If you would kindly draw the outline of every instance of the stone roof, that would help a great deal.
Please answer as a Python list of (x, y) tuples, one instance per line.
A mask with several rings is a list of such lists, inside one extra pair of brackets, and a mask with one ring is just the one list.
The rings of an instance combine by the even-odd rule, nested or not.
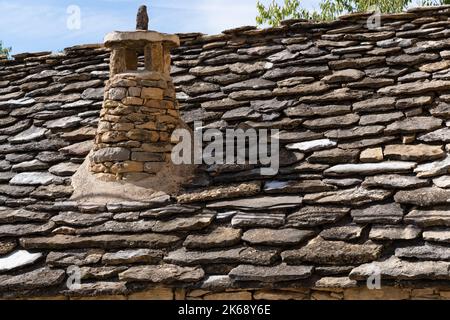
[[(183, 118), (188, 125), (199, 119), (208, 127), (221, 129), (243, 127), (280, 129), (281, 167), (277, 176), (261, 176), (259, 168), (249, 165), (199, 165), (195, 179), (179, 194), (162, 194), (152, 199), (106, 206), (72, 201), (71, 178), (91, 150), (103, 97), (104, 81), (108, 79), (109, 51), (99, 45), (76, 46), (54, 55), (48, 52), (16, 55), (15, 61), (0, 62), (0, 296), (81, 295), (123, 294), (158, 285), (215, 290), (235, 288), (278, 288), (332, 286), (340, 287), (363, 286), (375, 267), (379, 268), (383, 282), (416, 287), (430, 286), (447, 287), (450, 279), (450, 250), (449, 167), (450, 71), (449, 8), (413, 9), (406, 13), (382, 16), (382, 28), (369, 31), (365, 23), (366, 15), (350, 15), (328, 24), (288, 20), (281, 27), (262, 30), (246, 27), (226, 31), (219, 35), (183, 34), (180, 48), (173, 50), (172, 74)], [(67, 290), (68, 266), (80, 266), (82, 283), (77, 290)]]

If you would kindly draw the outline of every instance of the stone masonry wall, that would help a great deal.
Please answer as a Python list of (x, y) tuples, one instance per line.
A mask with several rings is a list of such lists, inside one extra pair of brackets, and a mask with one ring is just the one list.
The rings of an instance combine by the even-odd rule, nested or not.
[[(71, 177), (92, 149), (100, 115), (105, 82), (109, 77), (109, 51), (99, 46), (73, 47), (60, 54), (43, 53), (18, 55), (15, 61), (0, 62), (0, 267), (0, 296), (5, 298), (45, 296), (97, 298), (106, 296), (127, 298), (150, 289), (149, 298), (162, 293), (152, 287), (165, 287), (166, 297), (201, 298), (230, 296), (230, 291), (239, 291), (238, 298), (285, 297), (317, 298), (394, 297), (398, 299), (423, 298), (448, 299), (450, 273), (450, 156), (450, 7), (414, 8), (402, 14), (382, 15), (380, 29), (367, 29), (367, 14), (354, 14), (326, 24), (287, 20), (281, 27), (261, 30), (246, 26), (216, 35), (184, 34), (181, 47), (172, 52), (172, 76), (182, 118), (188, 124), (201, 120), (206, 128), (275, 128), (280, 130), (280, 170), (276, 176), (262, 176), (259, 167), (251, 165), (202, 165), (197, 168), (196, 176), (180, 194), (165, 194), (146, 203), (101, 206), (71, 202)], [(83, 271), (82, 286), (76, 291), (67, 291), (67, 266), (79, 265)], [(375, 267), (380, 271), (382, 290), (367, 290), (365, 286)], [(19, 265), (3, 267), (9, 253), (25, 257)]]
[(180, 124), (180, 117), (176, 100), (174, 87), (171, 79), (161, 73), (153, 72), (143, 73), (124, 73), (118, 74), (108, 81), (105, 91), (105, 100), (101, 113), (91, 164), (91, 170), (103, 178), (110, 180), (114, 179), (137, 180), (146, 178), (159, 171), (170, 159), (170, 152), (172, 148), (170, 139), (172, 131)]

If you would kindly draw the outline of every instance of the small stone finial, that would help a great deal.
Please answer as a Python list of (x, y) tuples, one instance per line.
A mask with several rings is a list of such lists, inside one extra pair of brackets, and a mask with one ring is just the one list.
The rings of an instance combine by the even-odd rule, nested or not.
[(147, 31), (148, 29), (149, 19), (147, 11), (147, 6), (143, 5), (139, 7), (137, 15), (136, 30), (143, 30)]

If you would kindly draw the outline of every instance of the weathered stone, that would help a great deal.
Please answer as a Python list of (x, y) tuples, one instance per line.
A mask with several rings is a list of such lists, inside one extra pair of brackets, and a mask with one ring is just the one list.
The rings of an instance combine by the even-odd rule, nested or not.
[(365, 187), (378, 187), (390, 189), (401, 189), (418, 188), (427, 186), (430, 184), (429, 180), (424, 179), (420, 179), (416, 177), (412, 176), (407, 176), (392, 174), (388, 175), (383, 175), (366, 177), (362, 185)]
[(446, 189), (442, 189), (437, 187), (429, 187), (427, 188), (423, 188), (412, 190), (404, 191), (400, 191), (394, 196), (395, 201), (404, 204), (413, 204), (422, 207), (448, 203), (448, 199), (450, 198), (450, 190)]
[(411, 225), (405, 226), (384, 226), (376, 225), (371, 228), (369, 235), (369, 238), (373, 240), (409, 240), (416, 239), (421, 234), (421, 229)]
[[(375, 57), (367, 57), (352, 59), (343, 59), (334, 61), (330, 61), (329, 64), (331, 69), (336, 69), (336, 70), (349, 68), (353, 67), (354, 68), (363, 68), (368, 66), (380, 64), (385, 62), (385, 57), (379, 57), (373, 56)], [(351, 34), (346, 35), (350, 37)]]
[(189, 235), (186, 239), (183, 244), (186, 248), (191, 249), (205, 249), (221, 247), (225, 247), (232, 246), (240, 242), (242, 232), (238, 229), (223, 227), (218, 227), (211, 232), (207, 234), (203, 235)]
[(412, 161), (422, 162), (439, 159), (444, 157), (445, 153), (440, 146), (433, 146), (422, 144), (416, 145), (389, 145), (385, 146), (384, 151), (384, 156), (389, 159), (397, 160)]
[(316, 94), (320, 93), (325, 92), (330, 88), (328, 85), (323, 82), (316, 82), (305, 84), (301, 84), (293, 87), (285, 88), (276, 88), (272, 91), (276, 96), (293, 95), (301, 95)]
[(450, 81), (438, 80), (434, 80), (426, 82), (416, 82), (400, 84), (383, 88), (378, 90), (378, 93), (388, 95), (403, 95), (407, 94), (410, 95), (428, 93), (426, 92), (446, 91), (450, 89)]
[(12, 143), (23, 143), (43, 138), (49, 131), (46, 129), (33, 126), (15, 136), (10, 138), (9, 141)]
[(177, 218), (172, 220), (166, 221), (157, 221), (151, 229), (155, 232), (163, 232), (184, 231), (188, 231), (199, 230), (203, 229), (212, 223), (212, 222), (216, 214), (210, 214), (204, 213), (202, 214), (196, 215), (192, 217), (184, 218)]
[(286, 148), (290, 150), (298, 150), (302, 152), (310, 152), (324, 149), (328, 149), (337, 145), (337, 143), (328, 139), (319, 139), (321, 140), (316, 140), (303, 142), (295, 143), (287, 145)]
[(414, 171), (416, 173), (417, 177), (424, 178), (433, 177), (445, 174), (447, 173), (449, 168), (450, 168), (450, 156), (449, 156), (443, 160), (430, 163), (423, 164), (418, 166)]
[(35, 212), (23, 209), (13, 210), (6, 208), (0, 208), (0, 223), (4, 224), (8, 223), (27, 222), (46, 222), (51, 218), (51, 214), (43, 212)]
[(275, 82), (263, 79), (257, 78), (258, 79), (253, 79), (242, 81), (244, 82), (239, 82), (231, 84), (222, 88), (222, 91), (226, 93), (237, 91), (248, 90), (253, 90), (272, 89), (276, 87), (276, 83)]
[(384, 157), (383, 156), (383, 152), (381, 147), (377, 147), (379, 148), (372, 148), (366, 149), (360, 153), (360, 161), (363, 162), (368, 163), (375, 162), (379, 162), (383, 161)]
[(184, 267), (168, 264), (162, 264), (164, 265), (146, 266), (140, 266), (132, 267), (125, 271), (119, 274), (119, 279), (123, 281), (134, 282), (140, 281), (158, 283), (170, 283), (178, 281), (181, 282), (196, 282), (201, 280), (204, 276), (204, 270), (198, 267)]
[(269, 267), (262, 266), (240, 265), (229, 272), (229, 277), (235, 281), (254, 281), (267, 282), (274, 283), (272, 282), (292, 281), (307, 278), (312, 275), (313, 267), (309, 266), (291, 266), (284, 264), (278, 264), (280, 265)]
[(376, 114), (363, 115), (360, 117), (360, 121), (359, 124), (361, 125), (365, 125), (382, 124), (402, 119), (405, 115), (401, 112), (394, 112), (390, 113)]
[(273, 209), (294, 208), (300, 206), (302, 202), (302, 197), (298, 196), (287, 196), (269, 197), (265, 196), (265, 197), (250, 198), (246, 199), (231, 200), (215, 202), (207, 204), (207, 208), (214, 209), (220, 209), (229, 208), (241, 210), (254, 210), (263, 209), (268, 210)]
[(360, 79), (366, 75), (362, 71), (354, 69), (345, 69), (347, 70), (343, 70), (332, 72), (334, 73), (330, 75), (323, 78), (323, 80), (327, 83), (345, 82), (356, 81)]
[(372, 174), (396, 172), (408, 172), (412, 170), (417, 164), (413, 162), (399, 161), (388, 161), (386, 162), (375, 163), (353, 164), (347, 164), (337, 165), (325, 170), (325, 174), (332, 175), (340, 175), (363, 174)]
[(49, 249), (62, 250), (84, 248), (105, 248), (109, 249), (120, 248), (139, 248), (143, 247), (150, 248), (159, 248), (171, 246), (178, 242), (180, 239), (176, 236), (146, 233), (147, 234), (133, 235), (126, 235), (108, 234), (88, 237), (84, 237), (65, 235), (57, 235), (50, 237), (26, 238), (21, 238), (20, 241), (21, 245), (26, 249)]
[(334, 190), (337, 188), (335, 186), (329, 185), (325, 183), (320, 180), (308, 180), (298, 181), (292, 180), (290, 181), (269, 181), (265, 183), (264, 190), (267, 193), (301, 193), (320, 192)]
[(298, 244), (309, 238), (314, 235), (314, 232), (310, 230), (301, 230), (289, 228), (285, 229), (272, 229), (261, 228), (257, 229), (251, 229), (245, 232), (242, 237), (242, 240), (249, 243), (253, 245), (285, 246), (294, 245)]
[(225, 110), (243, 106), (248, 104), (248, 102), (238, 101), (233, 100), (228, 98), (224, 98), (226, 99), (210, 101), (206, 102), (201, 105), (205, 110), (212, 110), (210, 111), (220, 110), (224, 109)]
[(341, 241), (327, 241), (319, 237), (317, 237), (309, 242), (307, 245), (299, 249), (282, 252), (283, 262), (290, 264), (296, 264), (306, 262), (333, 265), (358, 264), (364, 263), (378, 259), (381, 255), (382, 247), (369, 241), (363, 244), (352, 244)]
[(100, 262), (104, 251), (102, 250), (84, 250), (82, 251), (71, 251), (57, 252), (53, 251), (48, 254), (46, 259), (46, 263), (52, 266), (66, 267), (75, 265), (76, 266), (92, 265)]
[(105, 232), (112, 233), (140, 233), (147, 232), (151, 231), (155, 224), (155, 221), (137, 221), (125, 222), (111, 221), (107, 221), (106, 223), (99, 225), (89, 226), (83, 229), (78, 229), (77, 232), (79, 234), (86, 235), (90, 234), (107, 233)]
[(57, 176), (71, 176), (77, 171), (80, 166), (81, 165), (70, 162), (64, 162), (66, 163), (61, 163), (53, 166), (49, 168), (49, 172)]
[(347, 225), (329, 228), (324, 230), (319, 234), (323, 239), (328, 240), (344, 240), (342, 241), (359, 239), (361, 235), (363, 228), (363, 227), (353, 224), (351, 225)]
[(311, 163), (333, 164), (346, 163), (353, 162), (358, 159), (359, 151), (357, 150), (345, 150), (338, 148), (333, 149), (318, 151), (314, 152), (312, 155), (307, 158), (307, 161)]
[(420, 141), (429, 142), (441, 142), (446, 143), (450, 142), (450, 128), (443, 128), (432, 132), (420, 135), (417, 139)]
[(359, 223), (372, 223), (389, 224), (393, 224), (400, 223), (403, 218), (404, 212), (400, 205), (396, 203), (389, 203), (391, 204), (374, 205), (367, 208), (361, 209), (354, 209), (350, 212), (354, 222)]
[[(412, 223), (417, 225), (426, 227), (435, 226), (450, 226), (450, 211), (445, 209), (439, 210), (414, 210), (407, 214), (403, 220), (407, 223)], [(422, 196), (422, 193), (419, 193), (419, 196)], [(418, 189), (420, 191), (424, 189)], [(399, 200), (404, 200), (403, 198)]]
[(261, 227), (282, 226), (285, 222), (285, 214), (269, 213), (260, 213), (242, 212), (238, 212), (232, 219), (231, 224), (235, 227)]
[(56, 225), (52, 222), (49, 222), (45, 224), (17, 224), (9, 225), (11, 224), (0, 225), (0, 237), (21, 236), (46, 233), (53, 229)]
[(419, 107), (427, 106), (433, 102), (433, 98), (430, 96), (420, 96), (418, 97), (414, 97), (401, 99), (397, 100), (396, 104), (396, 108), (401, 109), (405, 109)]
[(287, 221), (287, 226), (300, 227), (313, 227), (325, 224), (329, 224), (334, 223), (341, 219), (350, 212), (350, 208), (342, 207), (320, 206), (305, 206), (298, 211), (288, 216)]
[(398, 248), (395, 251), (395, 256), (401, 258), (411, 259), (430, 260), (450, 260), (450, 252), (447, 247), (436, 245), (428, 244), (428, 243), (424, 245), (413, 246)]
[(55, 286), (59, 284), (64, 280), (65, 276), (65, 270), (55, 270), (44, 267), (42, 268), (25, 273), (17, 275), (0, 275), (0, 290), (5, 291), (13, 291), (28, 290), (44, 288)]
[(42, 257), (42, 253), (31, 253), (25, 250), (19, 250), (0, 258), (0, 273), (17, 269), (30, 265), (34, 264), (36, 261)]
[(383, 132), (385, 126), (365, 126), (361, 127), (355, 127), (351, 129), (341, 129), (326, 131), (325, 135), (327, 138), (340, 140), (345, 139), (351, 139), (364, 137), (378, 135)]
[(2, 256), (8, 254), (14, 250), (17, 246), (17, 242), (14, 240), (0, 240), (0, 256)]
[(85, 156), (92, 150), (93, 146), (93, 141), (89, 140), (86, 141), (70, 145), (59, 150), (64, 154), (77, 156), (81, 156), (83, 157)]
[(303, 124), (306, 128), (311, 129), (316, 129), (335, 128), (339, 128), (351, 125), (359, 122), (359, 116), (354, 114), (349, 114), (342, 116), (330, 117), (312, 120), (306, 120)]
[(353, 110), (357, 112), (377, 112), (390, 110), (394, 109), (396, 100), (394, 99), (396, 98), (388, 97), (381, 97), (379, 98), (373, 99), (357, 102), (353, 104)]
[(435, 185), (440, 188), (450, 188), (450, 176), (444, 176), (434, 179), (433, 180), (434, 185)]
[(110, 162), (130, 160), (130, 152), (128, 149), (122, 148), (105, 148), (97, 151), (93, 154), (92, 159), (97, 163), (112, 161)]
[(143, 249), (139, 249), (135, 250), (126, 250), (110, 253), (105, 253), (102, 258), (102, 263), (109, 265), (134, 264), (136, 263), (151, 264), (155, 264), (161, 261), (163, 257), (163, 252), (159, 250)]
[(69, 212), (62, 212), (50, 219), (59, 225), (65, 225), (79, 227), (87, 227), (105, 222), (112, 218), (112, 213), (97, 213), (93, 214), (91, 213), (87, 214), (75, 212)]
[(424, 240), (429, 241), (435, 242), (439, 242), (450, 243), (450, 232), (444, 229), (442, 230), (436, 230), (428, 231), (424, 231), (422, 236)]
[(164, 260), (170, 263), (193, 265), (204, 264), (213, 264), (228, 263), (226, 264), (238, 263), (258, 265), (270, 265), (277, 258), (277, 252), (274, 250), (266, 250), (256, 249), (249, 247), (237, 247), (239, 248), (209, 251), (188, 251), (184, 248), (179, 249), (170, 253)]
[(305, 203), (330, 204), (359, 205), (363, 205), (364, 204), (383, 200), (389, 197), (392, 193), (386, 190), (370, 190), (360, 187), (356, 188), (336, 191), (325, 192), (321, 193), (309, 194), (305, 195), (304, 200)]
[(148, 210), (140, 213), (140, 217), (147, 218), (162, 218), (170, 216), (176, 214), (191, 214), (196, 212), (201, 209), (200, 208), (200, 207), (188, 205), (180, 205), (177, 204), (173, 205), (169, 205), (164, 207), (153, 209)]
[(450, 277), (448, 271), (450, 267), (450, 262), (433, 262), (429, 261), (425, 262), (417, 261), (419, 262), (412, 262), (401, 260), (396, 257), (392, 257), (381, 262), (374, 262), (362, 265), (352, 270), (349, 276), (351, 279), (358, 280), (367, 280), (367, 278), (373, 275), (373, 270), (380, 270), (381, 272), (380, 277), (387, 279), (405, 280), (426, 279), (435, 279), (448, 280)]
[(188, 203), (205, 201), (212, 200), (217, 200), (227, 198), (231, 198), (249, 196), (256, 195), (260, 190), (260, 182), (247, 182), (249, 183), (232, 184), (228, 186), (225, 186), (210, 188), (204, 191), (186, 193), (177, 197), (177, 200), (181, 203)]
[(49, 129), (64, 129), (76, 127), (82, 120), (82, 119), (76, 116), (70, 116), (72, 117), (67, 117), (56, 120), (49, 121), (45, 123), (45, 127)]

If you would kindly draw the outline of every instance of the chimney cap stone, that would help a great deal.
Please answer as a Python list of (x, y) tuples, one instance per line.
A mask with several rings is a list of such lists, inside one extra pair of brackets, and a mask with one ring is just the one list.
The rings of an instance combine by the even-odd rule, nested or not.
[(135, 48), (137, 49), (145, 47), (147, 44), (152, 43), (162, 42), (165, 46), (169, 47), (178, 47), (180, 43), (179, 37), (176, 35), (161, 33), (154, 31), (150, 31), (139, 30), (135, 31), (131, 31), (127, 32), (115, 31), (110, 33), (106, 35), (104, 39), (104, 43), (106, 47), (121, 46), (129, 48)]

